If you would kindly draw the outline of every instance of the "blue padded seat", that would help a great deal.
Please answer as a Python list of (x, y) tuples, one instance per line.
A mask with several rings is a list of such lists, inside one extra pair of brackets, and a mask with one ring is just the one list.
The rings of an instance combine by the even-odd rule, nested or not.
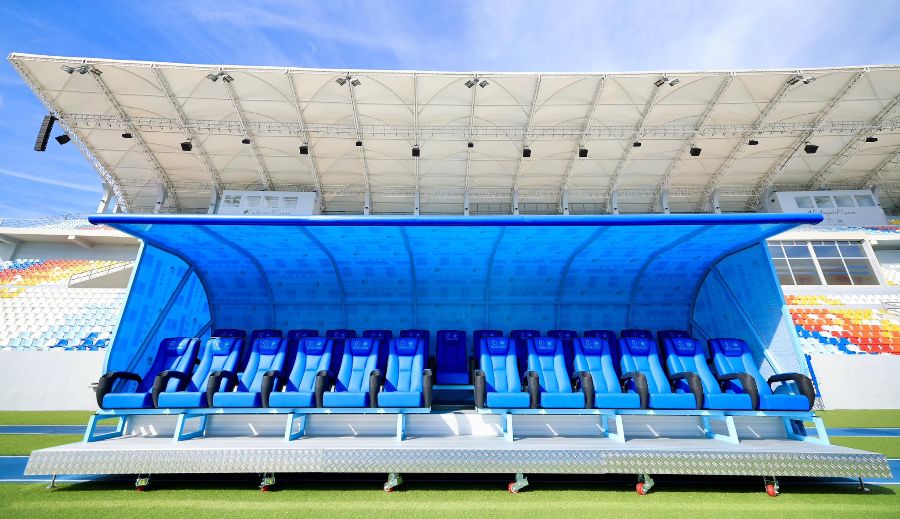
[(625, 329), (620, 332), (620, 338), (645, 338), (650, 340), (654, 340), (654, 337), (651, 331), (646, 329)]
[[(240, 337), (211, 337), (204, 346), (201, 352), (199, 361), (187, 386), (180, 390), (163, 392), (158, 395), (156, 404), (157, 408), (196, 408), (209, 406), (208, 394), (219, 390), (222, 383), (208, 392), (209, 377), (213, 372), (222, 371), (235, 371), (244, 343), (244, 339)], [(159, 374), (157, 378), (166, 379), (167, 375)]]
[(378, 404), (370, 396), (373, 391), (377, 389), (380, 377), (376, 368), (377, 362), (377, 349), (374, 338), (350, 338), (345, 340), (342, 358), (340, 362), (340, 368), (332, 390), (324, 394), (323, 401), (323, 407), (354, 407), (359, 408), (374, 407)]
[(729, 388), (723, 391), (719, 382), (707, 365), (704, 352), (700, 342), (694, 338), (675, 337), (663, 338), (663, 347), (666, 353), (666, 363), (669, 373), (669, 380), (675, 382), (675, 391), (682, 393), (695, 393), (695, 398), (699, 398), (703, 409), (722, 410), (752, 410), (752, 402), (748, 394), (740, 394)]
[(252, 346), (258, 338), (283, 337), (282, 331), (278, 329), (258, 329), (252, 331), (247, 344), (251, 346), (250, 348), (246, 348), (242, 353), (242, 356), (237, 367), (238, 372), (243, 372), (248, 365), (249, 357), (252, 351)]
[(566, 369), (567, 373), (572, 374), (574, 370), (573, 357), (573, 341), (579, 337), (577, 331), (571, 330), (564, 330), (558, 329), (556, 330), (550, 330), (547, 332), (547, 336), (559, 339), (562, 341), (563, 352), (564, 356)]
[(426, 352), (425, 339), (408, 336), (390, 340), (386, 377), (383, 388), (377, 395), (378, 406), (385, 408), (418, 408), (431, 406), (431, 396), (432, 374), (430, 370), (424, 368)]
[(501, 330), (486, 330), (475, 330), (473, 333), (473, 351), (476, 363), (480, 362), (481, 355), (480, 346), (483, 338), (496, 337), (503, 337), (504, 335)]
[(540, 406), (544, 408), (575, 409), (584, 408), (586, 401), (584, 393), (580, 391), (573, 391), (572, 379), (566, 367), (562, 339), (549, 337), (528, 338), (528, 377), (536, 376), (538, 381), (539, 397)]
[[(161, 340), (153, 362), (143, 377), (135, 373), (123, 371), (105, 373), (99, 380), (96, 394), (99, 407), (106, 409), (132, 409), (153, 407), (152, 395), (156, 378), (159, 373), (168, 372), (179, 373), (182, 380), (172, 380), (156, 390), (174, 390), (185, 384), (196, 362), (199, 339), (184, 337), (173, 337)], [(137, 386), (131, 391), (124, 391), (125, 387), (135, 385)]]
[(465, 385), (469, 383), (470, 373), (469, 358), (467, 354), (466, 335), (465, 331), (459, 330), (438, 330), (436, 341), (436, 384), (459, 385)]
[(389, 343), (393, 336), (392, 330), (378, 329), (380, 330), (365, 330), (362, 335), (363, 338), (370, 338), (375, 340), (378, 351), (378, 360), (376, 368), (380, 371), (383, 383), (389, 352)]
[(618, 360), (620, 356), (618, 349), (618, 339), (615, 331), (611, 330), (593, 329), (595, 330), (585, 330), (581, 337), (592, 338), (601, 338), (608, 341), (609, 350), (613, 363), (614, 370), (618, 375), (619, 364)]
[[(660, 351), (663, 357), (663, 362), (666, 362), (667, 351), (665, 345), (665, 340), (675, 338), (691, 338), (691, 334), (687, 331), (683, 330), (659, 330), (656, 335), (657, 343), (660, 348)], [(701, 343), (700, 350), (704, 349)]]
[(344, 347), (346, 339), (357, 337), (355, 330), (347, 329), (331, 329), (326, 331), (326, 338), (333, 338), (333, 346), (331, 364), (329, 367), (329, 376), (336, 378), (343, 356)]
[(330, 364), (333, 345), (333, 340), (322, 337), (308, 337), (300, 340), (295, 353), (296, 357), (291, 363), (292, 369), (287, 375), (282, 371), (270, 371), (264, 377), (262, 385), (262, 407), (301, 408), (323, 407), (323, 394), (328, 384), (327, 370)]
[(211, 375), (210, 382), (215, 385), (218, 380), (224, 379), (230, 382), (225, 391), (220, 390), (213, 394), (212, 405), (216, 407), (249, 408), (262, 407), (261, 392), (262, 382), (266, 373), (273, 370), (280, 370), (283, 366), (286, 341), (280, 337), (260, 337), (253, 342), (246, 367), (240, 375), (233, 372), (223, 371), (217, 371)]
[(540, 330), (521, 329), (516, 330), (511, 330), (509, 336), (514, 342), (517, 361), (517, 368), (520, 376), (524, 374), (527, 370), (528, 350), (527, 343), (528, 339), (541, 336)]
[(319, 335), (318, 331), (313, 329), (293, 329), (288, 331), (286, 338), (287, 340), (285, 352), (285, 360), (283, 368), (284, 373), (290, 372), (293, 366), (293, 362), (296, 357), (298, 345), (302, 339), (312, 337), (318, 337)]
[(431, 364), (430, 331), (422, 329), (405, 329), (399, 331), (399, 337), (404, 338), (420, 338), (424, 340), (425, 350), (425, 357), (426, 365), (430, 367)]
[(481, 355), (479, 364), (481, 368), (476, 371), (474, 382), (475, 403), (476, 407), (501, 408), (523, 408), (536, 407), (537, 403), (532, 401), (530, 394), (522, 391), (522, 385), (518, 372), (516, 353), (512, 339), (501, 337), (488, 337), (481, 339), (480, 351)]
[[(573, 340), (574, 360), (574, 367), (579, 376), (586, 399), (586, 407), (593, 407), (605, 409), (640, 409), (640, 398), (637, 393), (627, 392), (623, 389), (615, 368), (614, 354), (612, 346), (617, 340), (614, 332), (587, 336), (587, 331), (584, 338)], [(589, 376), (589, 383), (585, 380)]]
[[(805, 375), (797, 373), (787, 373), (772, 375), (768, 380), (764, 379), (750, 351), (748, 344), (741, 339), (727, 338), (709, 339), (709, 345), (719, 380), (726, 381), (726, 390), (737, 393), (745, 393), (750, 396), (754, 409), (780, 411), (809, 411), (812, 407), (815, 398), (813, 385), (811, 379)], [(772, 385), (780, 383), (773, 391)]]
[(651, 338), (624, 337), (619, 339), (619, 346), (621, 353), (621, 378), (626, 380), (628, 389), (639, 394), (641, 398), (641, 408), (666, 409), (697, 409), (697, 403), (694, 395), (689, 393), (675, 393), (661, 366), (655, 341)]

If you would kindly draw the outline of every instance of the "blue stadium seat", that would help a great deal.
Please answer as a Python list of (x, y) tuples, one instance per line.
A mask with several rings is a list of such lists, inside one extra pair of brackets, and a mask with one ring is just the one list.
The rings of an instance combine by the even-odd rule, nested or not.
[(287, 342), (285, 352), (285, 361), (282, 371), (289, 373), (293, 368), (293, 363), (297, 356), (297, 351), (301, 340), (306, 338), (315, 337), (319, 337), (318, 331), (313, 329), (294, 329), (288, 331), (286, 338), (287, 338)]
[(427, 367), (433, 367), (431, 360), (430, 337), (430, 333), (428, 330), (420, 329), (406, 329), (399, 332), (399, 337), (404, 338), (410, 337), (413, 338), (420, 338), (424, 340), (425, 348), (425, 358)]
[(502, 330), (482, 330), (475, 330), (473, 333), (473, 351), (476, 363), (480, 362), (481, 356), (480, 346), (482, 342), (482, 339), (492, 337), (504, 337)]
[[(813, 383), (809, 377), (798, 373), (785, 373), (773, 375), (766, 381), (761, 374), (746, 342), (740, 339), (726, 338), (709, 339), (710, 349), (719, 380), (727, 383), (727, 391), (749, 394), (754, 410), (808, 411), (812, 408), (815, 397)], [(772, 385), (780, 382), (778, 387), (773, 390)]]
[(720, 384), (707, 365), (704, 352), (700, 342), (694, 338), (675, 337), (663, 338), (663, 347), (666, 353), (666, 363), (669, 373), (668, 380), (674, 383), (674, 391), (684, 393), (693, 393), (699, 408), (721, 410), (752, 410), (752, 403), (750, 397), (746, 394), (741, 394), (728, 389), (723, 391)]
[(471, 370), (468, 354), (467, 356), (466, 333), (462, 330), (438, 330), (436, 341), (436, 371), (435, 375), (437, 384), (458, 385), (465, 385), (469, 383)]
[(577, 331), (571, 330), (558, 330), (550, 330), (547, 332), (547, 336), (559, 339), (562, 341), (563, 352), (565, 361), (566, 370), (570, 375), (574, 372), (573, 357), (573, 341), (579, 337)]
[(329, 367), (329, 375), (332, 379), (336, 378), (343, 356), (344, 347), (346, 339), (355, 338), (356, 334), (355, 330), (345, 329), (331, 329), (326, 331), (326, 338), (334, 339), (333, 344), (331, 363)]
[(621, 353), (621, 379), (625, 381), (628, 389), (639, 394), (641, 401), (641, 408), (664, 409), (697, 409), (697, 404), (693, 394), (677, 393), (673, 392), (671, 385), (666, 376), (659, 361), (657, 346), (652, 338), (624, 337), (619, 339), (619, 346)]
[[(280, 370), (283, 366), (286, 341), (280, 337), (259, 337), (252, 343), (246, 367), (241, 374), (223, 370), (217, 371), (210, 375), (210, 383), (214, 388), (219, 386), (219, 390), (213, 394), (212, 407), (227, 407), (250, 408), (262, 406), (261, 391), (262, 382), (266, 373), (273, 370)], [(220, 384), (223, 379), (227, 384), (223, 392)]]
[[(657, 343), (660, 348), (660, 352), (663, 356), (663, 362), (665, 363), (667, 352), (665, 345), (665, 340), (673, 338), (692, 338), (689, 332), (682, 330), (659, 330), (656, 335)], [(703, 351), (702, 344), (699, 350)]]
[(382, 378), (380, 382), (383, 383), (386, 370), (387, 361), (389, 353), (390, 340), (393, 338), (393, 332), (390, 330), (365, 330), (362, 335), (363, 338), (371, 338), (376, 340), (376, 346), (378, 350), (378, 362), (376, 368), (381, 374)]
[(253, 346), (258, 338), (273, 338), (275, 337), (279, 338), (283, 337), (282, 331), (277, 329), (258, 329), (251, 332), (249, 340), (247, 343), (251, 348), (245, 348), (242, 353), (242, 357), (238, 364), (237, 368), (238, 372), (243, 372), (248, 364), (249, 358), (252, 352)]
[[(152, 391), (154, 382), (158, 374), (165, 371), (178, 372), (188, 376), (191, 372), (196, 361), (199, 342), (197, 338), (182, 337), (164, 338), (160, 343), (153, 363), (143, 377), (133, 372), (119, 371), (106, 373), (99, 380), (96, 391), (98, 406), (104, 409), (128, 409), (153, 407)], [(165, 388), (174, 390), (184, 382), (178, 381), (171, 381)], [(132, 382), (136, 384), (136, 388), (131, 392), (123, 391), (124, 387), (130, 386)]]
[(307, 337), (300, 340), (295, 351), (296, 358), (291, 361), (292, 369), (287, 375), (284, 371), (273, 370), (265, 374), (261, 388), (263, 407), (302, 408), (323, 407), (323, 395), (328, 386), (328, 375), (327, 370), (330, 364), (333, 345), (333, 339), (318, 337)]
[(229, 338), (239, 338), (246, 339), (246, 330), (237, 329), (221, 328), (212, 331), (211, 335), (212, 337)]
[(613, 332), (598, 334), (592, 337), (585, 332), (585, 337), (573, 341), (574, 357), (574, 366), (577, 373), (586, 398), (586, 407), (592, 408), (615, 409), (638, 409), (641, 404), (639, 394), (631, 392), (626, 392), (618, 377), (615, 367), (615, 354), (611, 346), (617, 341)]
[[(172, 391), (159, 392), (155, 398), (155, 407), (162, 408), (194, 408), (210, 406), (212, 394), (219, 390), (221, 386), (214, 386), (209, 384), (209, 375), (215, 372), (222, 371), (234, 372), (244, 344), (244, 339), (239, 337), (211, 337), (201, 351), (199, 361), (187, 385)], [(183, 378), (171, 372), (164, 372), (157, 376), (154, 386), (161, 386), (167, 384), (169, 378)]]
[(532, 398), (539, 397), (540, 406), (544, 408), (563, 409), (577, 409), (585, 407), (586, 400), (583, 391), (573, 391), (573, 378), (565, 366), (563, 339), (549, 337), (528, 338), (528, 377), (537, 376), (539, 395), (532, 395)]
[(413, 337), (403, 337), (390, 340), (388, 360), (384, 386), (379, 393), (376, 387), (378, 407), (387, 408), (418, 408), (431, 406), (432, 378), (432, 373), (430, 369), (425, 369), (426, 344), (424, 339)]
[(339, 371), (332, 391), (324, 394), (323, 403), (324, 407), (350, 407), (355, 408), (374, 407), (378, 404), (374, 396), (377, 391), (380, 375), (376, 369), (378, 353), (374, 338), (350, 338), (345, 340), (342, 358)]
[[(481, 355), (479, 364), (481, 368), (475, 372), (474, 385), (474, 395), (476, 407), (500, 408), (501, 409), (537, 407), (537, 402), (533, 401), (530, 394), (522, 391), (522, 384), (518, 371), (515, 347), (511, 338), (497, 337), (482, 338), (480, 347)], [(531, 377), (533, 391), (537, 391), (533, 384), (537, 382), (536, 377)]]
[(618, 345), (618, 341), (616, 333), (612, 330), (607, 330), (595, 329), (593, 330), (586, 330), (582, 335), (582, 337), (589, 338), (601, 338), (608, 341), (609, 352), (612, 360), (615, 372), (618, 373), (619, 366), (618, 363), (619, 356)]
[(517, 368), (519, 376), (522, 376), (527, 370), (528, 350), (527, 341), (531, 338), (540, 337), (541, 334), (539, 330), (520, 329), (518, 330), (511, 330), (509, 336), (514, 342), (515, 350), (517, 361)]
[(650, 330), (642, 329), (625, 329), (620, 332), (620, 338), (645, 338), (651, 340), (655, 340), (653, 335)]

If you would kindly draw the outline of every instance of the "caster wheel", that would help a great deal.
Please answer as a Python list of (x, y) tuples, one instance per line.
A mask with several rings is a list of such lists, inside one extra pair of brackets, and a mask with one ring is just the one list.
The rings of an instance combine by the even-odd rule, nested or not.
[(136, 486), (135, 488), (137, 492), (145, 492), (146, 490), (146, 486), (142, 485), (140, 486)]
[(385, 484), (384, 488), (384, 492), (389, 493), (390, 493), (394, 492), (394, 488), (386, 484)]
[(636, 484), (636, 491), (638, 495), (646, 495), (647, 493), (644, 488), (644, 482), (640, 482)]
[(766, 492), (769, 496), (774, 497), (778, 496), (778, 492), (773, 484), (767, 484), (765, 488), (766, 488)]
[(269, 492), (270, 490), (270, 486), (268, 485), (264, 485), (260, 486), (260, 491), (263, 492)]
[(515, 488), (515, 482), (512, 482), (508, 484), (508, 492), (514, 494), (518, 494), (519, 492), (519, 490)]

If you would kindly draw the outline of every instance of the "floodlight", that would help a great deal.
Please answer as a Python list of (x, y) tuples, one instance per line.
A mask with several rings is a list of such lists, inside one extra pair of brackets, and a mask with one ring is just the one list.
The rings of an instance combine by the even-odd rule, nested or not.
[(340, 77), (335, 80), (335, 81), (338, 85), (342, 86), (347, 83), (348, 79), (344, 77)]
[(466, 81), (465, 84), (468, 88), (472, 88), (476, 84), (476, 80), (475, 80), (470, 79)]
[(192, 143), (189, 141), (185, 141), (180, 144), (182, 151), (188, 152), (192, 150)]
[(802, 79), (803, 84), (807, 84), (807, 85), (816, 80), (816, 78), (812, 76), (808, 76)]
[(489, 82), (486, 80), (482, 80), (479, 84), (480, 87), (483, 88), (489, 85)]
[(222, 78), (224, 82), (229, 83), (233, 82), (234, 80), (234, 78), (228, 74), (223, 73)]
[(219, 79), (220, 75), (219, 73), (211, 73), (206, 75), (206, 78), (213, 82), (215, 82)]
[(58, 144), (63, 145), (67, 143), (71, 140), (69, 136), (66, 134), (62, 134), (54, 138), (58, 142)]
[(98, 76), (102, 75), (102, 71), (101, 71), (98, 69), (93, 67), (89, 67), (88, 70), (95, 75)]
[(654, 83), (654, 84), (656, 87), (660, 87), (665, 84), (668, 80), (668, 78), (664, 77), (657, 79)]
[(64, 65), (60, 68), (64, 71), (69, 74), (71, 74), (75, 72), (75, 68), (70, 66)]
[(355, 87), (360, 85), (361, 83), (361, 81), (357, 79), (353, 78), (350, 82), (351, 85)]
[(792, 86), (804, 79), (803, 76), (799, 75), (800, 74), (795, 74), (790, 77), (787, 81), (788, 85)]
[(668, 82), (670, 86), (674, 86), (680, 82), (680, 80), (676, 78), (677, 79), (673, 79)]
[(90, 66), (85, 64), (80, 66), (75, 69), (79, 74), (83, 75), (91, 71), (91, 67)]

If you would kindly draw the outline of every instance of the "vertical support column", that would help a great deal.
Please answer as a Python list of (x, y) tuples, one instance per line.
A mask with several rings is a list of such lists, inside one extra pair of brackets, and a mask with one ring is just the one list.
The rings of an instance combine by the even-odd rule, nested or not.
[(165, 203), (167, 196), (167, 192), (165, 186), (161, 185), (157, 185), (157, 194), (156, 201), (153, 212), (156, 213), (160, 213)]
[(515, 215), (519, 215), (519, 194), (518, 190), (514, 190), (513, 192), (512, 205), (512, 214)]
[(371, 193), (368, 187), (365, 191), (364, 206), (364, 212), (363, 214), (368, 216), (370, 214), (371, 200)]
[(710, 194), (709, 203), (709, 207), (712, 212), (716, 214), (721, 214), (720, 201), (720, 193), (718, 189), (714, 189)]
[(619, 214), (618, 199), (618, 190), (611, 190), (610, 197), (608, 203), (608, 214)]
[(417, 188), (415, 193), (414, 206), (414, 215), (419, 217), (420, 213), (420, 192), (418, 188)]
[(220, 196), (218, 191), (214, 188), (211, 193), (209, 206), (208, 210), (208, 214), (215, 214), (219, 205), (219, 200)]
[(564, 190), (561, 197), (562, 213), (564, 215), (570, 215), (569, 207), (569, 203), (568, 190)]
[(103, 213), (107, 212), (113, 193), (112, 187), (109, 183), (103, 182), (102, 187), (103, 192), (97, 208), (96, 213)]
[(464, 216), (469, 216), (470, 214), (470, 195), (468, 190), (467, 189), (464, 193), (464, 205), (463, 212)]
[(664, 214), (670, 214), (669, 199), (669, 190), (660, 190), (660, 198), (659, 203), (661, 212)]

